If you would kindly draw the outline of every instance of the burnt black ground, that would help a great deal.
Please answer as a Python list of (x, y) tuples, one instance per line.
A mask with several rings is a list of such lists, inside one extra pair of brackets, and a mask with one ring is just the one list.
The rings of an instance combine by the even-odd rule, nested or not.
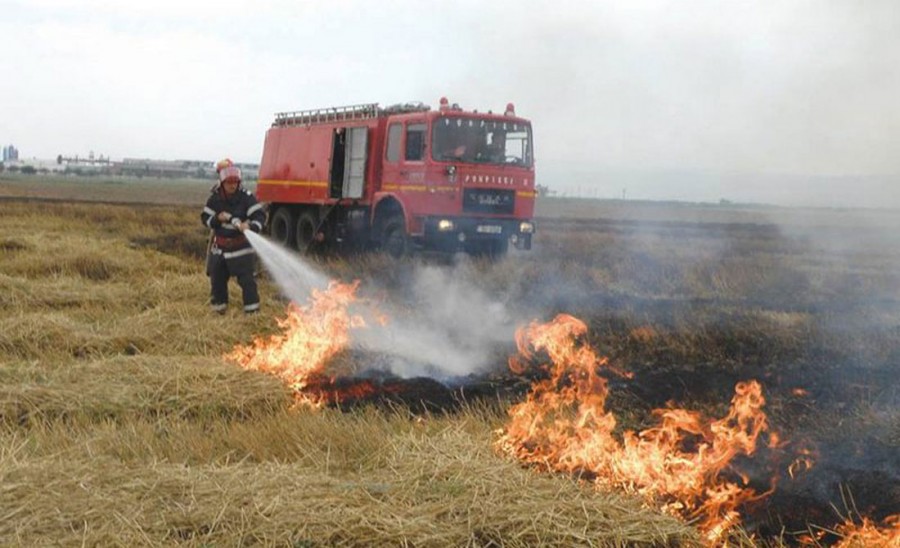
[[(624, 428), (639, 429), (654, 425), (651, 410), (671, 404), (704, 411), (711, 419), (724, 415), (737, 382), (756, 379), (763, 385), (771, 431), (776, 431), (784, 442), (778, 449), (765, 447), (766, 435), (754, 457), (736, 459), (734, 469), (748, 475), (756, 492), (766, 492), (775, 480), (775, 490), (771, 495), (742, 509), (745, 528), (763, 538), (782, 537), (791, 543), (812, 529), (833, 527), (847, 516), (864, 515), (877, 521), (900, 512), (900, 459), (897, 412), (900, 407), (900, 383), (889, 370), (846, 366), (838, 373), (822, 366), (805, 365), (735, 368), (711, 366), (672, 368), (665, 371), (636, 368), (634, 379), (610, 378), (609, 409), (619, 416)], [(355, 379), (338, 379), (333, 386), (347, 393), (363, 384), (374, 389), (358, 397), (349, 397), (337, 405), (344, 409), (370, 404), (405, 407), (412, 413), (453, 413), (469, 403), (507, 404), (522, 399), (539, 371), (532, 371), (525, 377), (510, 373), (467, 377), (441, 381), (423, 377), (402, 379), (380, 371), (369, 371)], [(808, 470), (798, 467), (792, 477), (787, 467), (808, 449), (815, 464)]]

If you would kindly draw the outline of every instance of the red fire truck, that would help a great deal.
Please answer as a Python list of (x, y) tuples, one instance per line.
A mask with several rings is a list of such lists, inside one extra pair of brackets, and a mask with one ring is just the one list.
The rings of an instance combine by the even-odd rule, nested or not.
[(466, 111), (442, 97), (437, 111), (419, 102), (381, 108), (378, 103), (279, 113), (266, 135), (257, 188), (259, 201), (269, 204), (268, 229), (272, 239), (305, 252), (313, 246), (346, 247), (354, 249), (378, 247), (397, 257), (415, 248), (503, 255), (511, 243), (521, 249), (530, 249), (534, 227), (535, 174), (531, 122), (517, 116), (511, 102), (502, 113)]

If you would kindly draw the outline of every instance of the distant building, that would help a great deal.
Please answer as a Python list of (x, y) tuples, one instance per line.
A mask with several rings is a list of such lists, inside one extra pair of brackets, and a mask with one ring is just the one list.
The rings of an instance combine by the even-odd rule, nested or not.
[(202, 178), (211, 177), (214, 170), (209, 167), (210, 163), (205, 161), (185, 160), (178, 160), (172, 161), (166, 160), (126, 158), (119, 162), (114, 162), (113, 169), (117, 174), (133, 176), (144, 176), (166, 178), (174, 178), (193, 177)]
[(19, 151), (14, 145), (10, 144), (9, 146), (4, 146), (2, 149), (2, 160), (5, 164), (5, 162), (13, 162), (19, 160)]
[[(56, 158), (48, 160), (33, 158), (24, 161), (19, 161), (19, 151), (12, 145), (2, 147), (2, 160), (8, 166), (30, 166), (41, 172), (47, 173), (52, 172), (75, 176), (86, 175), (102, 175), (182, 179), (193, 178), (214, 180), (216, 175), (214, 162), (202, 160), (165, 160), (142, 158), (126, 158), (122, 160), (112, 160), (109, 156), (97, 155), (92, 151), (86, 156), (67, 156), (59, 153)], [(254, 163), (236, 163), (242, 169), (244, 181), (254, 181), (258, 178), (259, 165)]]
[[(130, 158), (126, 158), (119, 162), (113, 162), (112, 169), (113, 174), (132, 176), (142, 176), (164, 178), (215, 178), (215, 167), (213, 163), (208, 161), (188, 160), (165, 160)], [(255, 180), (258, 174), (259, 164), (235, 164), (243, 170), (245, 180)]]
[(22, 171), (30, 167), (39, 173), (62, 173), (66, 167), (58, 164), (55, 159), (46, 159), (31, 158), (23, 160), (17, 160), (16, 163)]

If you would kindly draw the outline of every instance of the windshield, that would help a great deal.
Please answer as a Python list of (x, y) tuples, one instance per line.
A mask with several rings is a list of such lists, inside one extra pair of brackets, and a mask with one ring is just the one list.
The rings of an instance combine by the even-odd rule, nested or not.
[(432, 158), (437, 161), (450, 161), (468, 163), (532, 166), (531, 127), (528, 123), (475, 118), (453, 117), (445, 117), (435, 119), (432, 131)]

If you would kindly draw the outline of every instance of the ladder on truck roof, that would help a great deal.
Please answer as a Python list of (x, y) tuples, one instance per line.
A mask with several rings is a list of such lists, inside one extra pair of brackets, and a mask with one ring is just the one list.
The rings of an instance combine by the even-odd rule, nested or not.
[(298, 111), (276, 113), (275, 126), (283, 126), (304, 125), (329, 122), (372, 119), (378, 116), (378, 104), (374, 103), (364, 104)]
[(381, 115), (413, 112), (428, 111), (430, 107), (419, 102), (414, 102), (389, 106), (381, 109), (377, 103), (373, 103), (316, 109), (275, 113), (276, 117), (273, 126), (285, 126), (306, 125), (330, 122), (358, 120), (363, 120), (375, 118)]

